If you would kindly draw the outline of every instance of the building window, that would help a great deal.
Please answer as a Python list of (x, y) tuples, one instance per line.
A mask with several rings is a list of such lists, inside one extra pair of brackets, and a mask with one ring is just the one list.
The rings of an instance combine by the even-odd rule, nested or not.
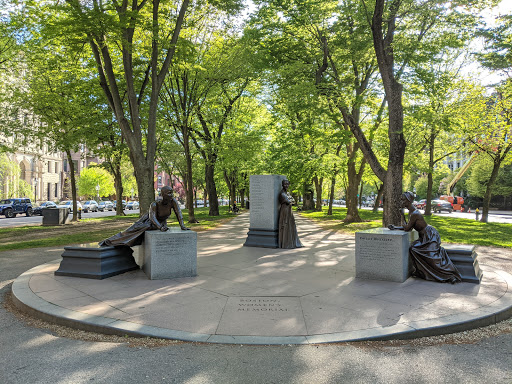
[(63, 160), (63, 168), (64, 172), (67, 172), (68, 170), (67, 164), (68, 166), (67, 160)]
[(58, 164), (59, 163), (55, 162), (54, 173), (58, 173), (59, 172), (58, 169)]
[(58, 183), (55, 183), (55, 187), (54, 196), (56, 199), (58, 196)]
[(48, 173), (51, 173), (51, 163), (52, 162), (48, 161)]

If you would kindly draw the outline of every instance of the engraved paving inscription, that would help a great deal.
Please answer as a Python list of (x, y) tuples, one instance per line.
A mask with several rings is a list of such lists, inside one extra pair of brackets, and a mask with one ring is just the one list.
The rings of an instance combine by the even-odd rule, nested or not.
[(239, 301), (237, 311), (240, 312), (257, 312), (261, 313), (270, 312), (288, 312), (289, 308), (280, 298), (240, 298)]
[(241, 335), (285, 336), (294, 335), (302, 335), (306, 334), (306, 327), (303, 313), (299, 297), (293, 297), (260, 296), (256, 297), (246, 296), (244, 297), (229, 297), (216, 333), (218, 334)]

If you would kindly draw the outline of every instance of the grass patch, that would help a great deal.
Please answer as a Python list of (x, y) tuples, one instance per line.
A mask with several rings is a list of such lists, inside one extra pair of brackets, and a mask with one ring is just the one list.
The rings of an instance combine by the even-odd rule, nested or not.
[[(439, 231), (442, 241), (448, 243), (470, 244), (486, 246), (495, 246), (499, 247), (512, 248), (512, 224), (498, 223), (484, 223), (475, 220), (452, 217), (448, 214), (441, 216), (437, 215), (429, 216), (425, 216), (426, 222), (433, 226)], [(327, 206), (321, 212), (309, 211), (304, 211), (299, 214), (305, 217), (313, 220), (323, 227), (332, 230), (347, 234), (353, 234), (358, 231), (382, 226), (382, 212), (374, 213), (368, 210), (360, 210), (359, 214), (364, 221), (360, 223), (355, 223), (347, 224), (343, 222), (347, 212), (347, 208), (333, 207), (333, 216), (327, 216)]]
[[(127, 228), (140, 217), (137, 213), (123, 216), (110, 216), (98, 218), (84, 218), (78, 222), (73, 223), (61, 226), (26, 226), (0, 229), (0, 238), (3, 240), (0, 244), (0, 251), (23, 249), (41, 247), (61, 246), (73, 244), (86, 243), (96, 243), (115, 234)], [(188, 223), (188, 212), (183, 211), (185, 225), (195, 231), (203, 231), (213, 229), (235, 217), (235, 214), (228, 212), (228, 206), (220, 207), (220, 216), (208, 216), (209, 208), (199, 208), (195, 209), (195, 215), (199, 223)], [(168, 221), (168, 226), (178, 226), (178, 223), (173, 213)]]

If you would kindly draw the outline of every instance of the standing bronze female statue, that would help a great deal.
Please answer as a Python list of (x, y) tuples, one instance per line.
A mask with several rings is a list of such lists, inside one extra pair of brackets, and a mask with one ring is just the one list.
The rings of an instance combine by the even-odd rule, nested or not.
[(447, 282), (454, 283), (462, 281), (461, 275), (449, 258), (445, 249), (440, 246), (441, 242), (439, 233), (435, 228), (427, 224), (423, 216), (413, 205), (414, 195), (410, 192), (405, 192), (401, 197), (402, 207), (409, 209), (409, 221), (403, 226), (399, 226), (389, 225), (388, 228), (392, 230), (401, 230), (410, 231), (414, 228), (419, 234), (419, 239), (414, 241), (409, 248), (409, 252), (412, 259), (414, 269), (413, 275), (430, 281)]
[(173, 191), (169, 186), (164, 186), (161, 190), (161, 198), (151, 204), (149, 212), (145, 214), (136, 222), (126, 230), (100, 242), (99, 246), (129, 246), (140, 245), (144, 238), (145, 231), (154, 230), (167, 231), (168, 229), (166, 221), (174, 210), (182, 230), (189, 230), (190, 228), (185, 227), (182, 214), (178, 204), (173, 195)]
[(298, 235), (292, 210), (292, 205), (295, 201), (288, 192), (289, 185), (291, 184), (286, 179), (282, 181), (282, 189), (279, 195), (278, 200), (280, 205), (279, 212), (279, 231), (278, 242), (279, 248), (285, 248), (290, 249), (303, 247), (299, 239)]

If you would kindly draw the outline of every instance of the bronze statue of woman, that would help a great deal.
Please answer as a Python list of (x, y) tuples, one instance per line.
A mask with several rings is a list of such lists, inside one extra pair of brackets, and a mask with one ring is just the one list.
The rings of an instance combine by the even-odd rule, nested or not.
[(190, 228), (185, 227), (182, 214), (178, 204), (173, 195), (173, 191), (169, 186), (164, 186), (161, 190), (161, 198), (154, 202), (150, 205), (149, 212), (140, 217), (138, 221), (124, 231), (116, 234), (100, 242), (99, 246), (129, 246), (140, 245), (144, 238), (144, 231), (153, 230), (167, 231), (168, 229), (166, 221), (174, 210), (182, 230), (189, 230)]
[(389, 225), (388, 228), (392, 230), (401, 230), (410, 231), (414, 228), (419, 234), (419, 239), (415, 240), (410, 246), (409, 251), (414, 266), (413, 275), (430, 281), (447, 282), (454, 283), (462, 281), (461, 275), (449, 258), (445, 249), (441, 247), (441, 241), (439, 233), (435, 228), (427, 224), (422, 214), (413, 206), (414, 195), (410, 192), (404, 192), (401, 198), (402, 208), (407, 208), (409, 211), (409, 221), (403, 226), (399, 226)]
[(280, 205), (279, 210), (279, 229), (278, 242), (279, 248), (285, 248), (290, 249), (303, 247), (299, 239), (298, 235), (292, 210), (292, 205), (295, 201), (288, 192), (289, 185), (291, 184), (286, 179), (282, 181), (282, 189), (279, 195), (278, 200)]

